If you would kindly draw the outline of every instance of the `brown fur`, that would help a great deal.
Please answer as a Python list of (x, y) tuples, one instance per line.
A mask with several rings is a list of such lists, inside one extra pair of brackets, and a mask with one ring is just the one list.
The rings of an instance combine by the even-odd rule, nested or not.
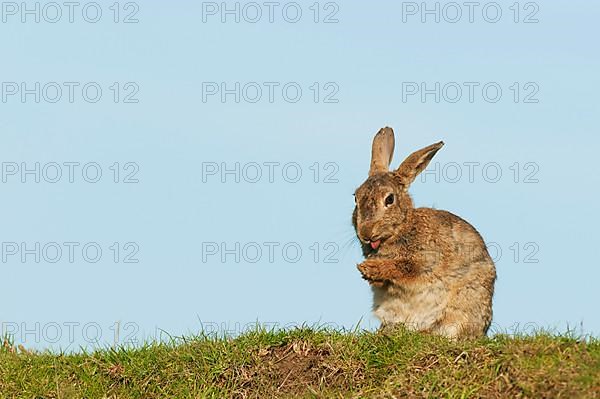
[[(484, 335), (489, 327), (492, 317), (492, 298), (496, 276), (495, 267), (480, 235), (469, 223), (449, 212), (427, 208), (415, 208), (407, 189), (418, 174), (424, 170), (437, 151), (443, 146), (443, 141), (424, 148), (412, 154), (394, 172), (387, 171), (393, 154), (394, 136), (391, 127), (379, 130), (373, 142), (371, 166), (369, 177), (355, 192), (356, 204), (352, 220), (366, 260), (357, 266), (364, 278), (370, 282), (374, 295), (374, 311), (383, 323), (401, 323), (416, 330), (427, 331), (453, 338)], [(386, 199), (393, 194), (393, 203), (386, 205)], [(371, 242), (380, 242), (378, 249), (371, 248)]]

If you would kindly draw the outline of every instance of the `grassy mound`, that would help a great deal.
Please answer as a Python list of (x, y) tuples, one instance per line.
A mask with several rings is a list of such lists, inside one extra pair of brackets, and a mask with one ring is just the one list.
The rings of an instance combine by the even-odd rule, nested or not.
[(593, 339), (580, 340), (573, 337), (542, 334), (518, 337), (499, 336), (473, 341), (452, 342), (441, 338), (398, 329), (384, 332), (346, 332), (306, 329), (297, 329), (289, 331), (254, 331), (236, 338), (196, 337), (171, 343), (153, 343), (135, 348), (104, 349), (92, 353), (70, 354), (36, 353), (16, 349), (6, 343), (0, 351), (0, 398), (257, 398), (280, 397), (340, 397), (413, 398), (417, 397), (484, 398), (600, 398), (600, 341)]

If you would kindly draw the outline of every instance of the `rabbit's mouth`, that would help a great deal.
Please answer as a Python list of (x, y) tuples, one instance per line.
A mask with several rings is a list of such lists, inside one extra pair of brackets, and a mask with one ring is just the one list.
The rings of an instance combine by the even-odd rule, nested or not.
[(363, 241), (364, 248), (365, 246), (366, 248), (368, 253), (370, 254), (378, 252), (384, 239), (385, 238), (378, 238), (376, 239), (367, 240)]

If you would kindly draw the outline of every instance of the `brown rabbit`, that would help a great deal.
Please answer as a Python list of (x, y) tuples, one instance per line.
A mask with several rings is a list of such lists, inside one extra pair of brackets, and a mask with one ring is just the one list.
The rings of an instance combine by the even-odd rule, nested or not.
[(492, 299), (496, 274), (494, 264), (479, 233), (470, 224), (459, 217), (446, 211), (427, 208), (415, 208), (407, 189), (418, 174), (425, 169), (435, 154), (445, 143), (440, 142), (414, 152), (394, 172), (388, 170), (394, 151), (394, 134), (392, 128), (387, 127), (380, 130), (373, 139), (371, 164), (368, 178), (355, 192), (356, 206), (354, 210), (352, 220), (366, 260), (357, 267), (371, 285), (374, 296), (373, 311), (384, 325), (400, 323), (413, 330), (426, 331), (452, 338), (484, 336), (488, 329), (492, 318)]

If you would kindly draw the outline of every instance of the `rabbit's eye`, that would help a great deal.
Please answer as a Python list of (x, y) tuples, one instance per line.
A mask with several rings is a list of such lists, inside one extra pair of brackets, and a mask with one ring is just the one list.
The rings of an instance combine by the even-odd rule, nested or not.
[(392, 193), (385, 198), (385, 205), (386, 207), (392, 205), (394, 202), (394, 196)]

